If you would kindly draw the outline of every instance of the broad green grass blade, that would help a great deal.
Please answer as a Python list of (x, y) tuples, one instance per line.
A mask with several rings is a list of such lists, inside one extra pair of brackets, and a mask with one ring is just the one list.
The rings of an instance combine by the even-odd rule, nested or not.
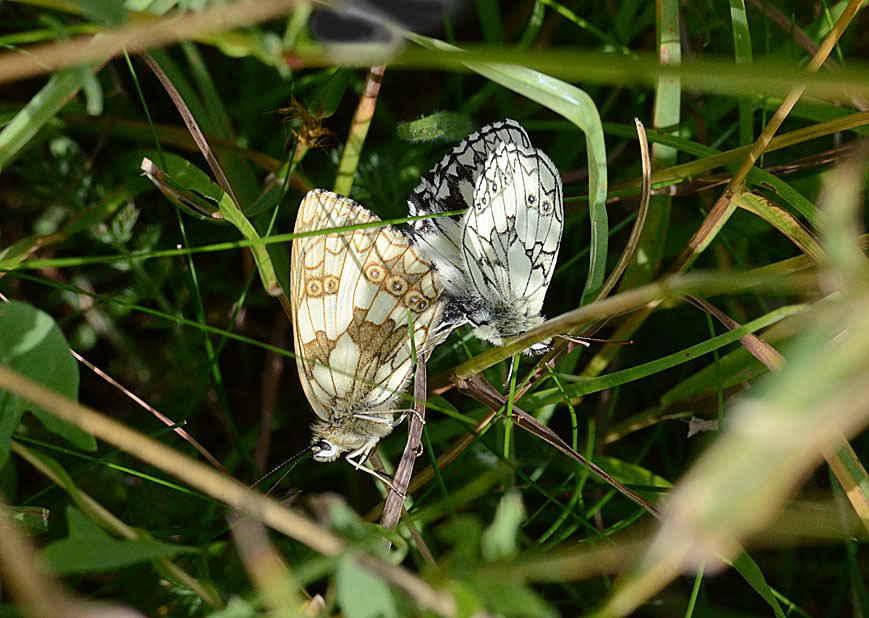
[[(795, 85), (805, 85), (805, 94), (825, 100), (834, 100), (845, 92), (852, 96), (863, 97), (869, 95), (869, 63), (853, 59), (835, 72), (806, 73), (805, 68), (786, 58), (772, 58), (754, 62), (750, 74), (742, 66), (734, 65), (731, 57), (714, 56), (694, 58), (677, 69), (660, 65), (656, 56), (645, 54), (635, 60), (622, 55), (581, 50), (576, 48), (520, 49), (475, 45), (464, 45), (465, 53), (451, 57), (440, 52), (414, 48), (406, 48), (391, 60), (392, 64), (410, 68), (436, 68), (440, 70), (456, 70), (477, 63), (491, 63), (526, 66), (534, 70), (572, 82), (638, 87), (653, 87), (660, 74), (680, 74), (682, 88), (701, 93), (725, 96), (752, 95), (761, 92), (774, 96), (783, 96)], [(320, 45), (310, 45), (298, 47), (298, 56), (313, 66), (367, 66), (384, 60), (382, 53), (361, 53), (352, 57), (329, 54)], [(417, 39), (412, 33), (408, 38)]]
[(40, 129), (44, 127), (83, 86), (91, 74), (89, 70), (84, 68), (77, 68), (55, 73), (40, 90), (15, 116), (0, 132), (0, 172), (7, 168), (30, 142)]

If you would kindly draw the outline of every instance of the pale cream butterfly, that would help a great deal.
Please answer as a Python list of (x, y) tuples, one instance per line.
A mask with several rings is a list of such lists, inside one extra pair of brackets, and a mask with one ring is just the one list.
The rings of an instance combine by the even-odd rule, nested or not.
[[(542, 307), (559, 250), (564, 219), (561, 180), (558, 170), (546, 154), (532, 146), (526, 132), (516, 121), (508, 119), (485, 126), (466, 138), (423, 177), (408, 199), (409, 212), (412, 216), (467, 209), (465, 214), (419, 220), (409, 223), (409, 235), (414, 243), (435, 266), (444, 285), (444, 315), (440, 330), (448, 331), (465, 323), (472, 324), (476, 337), (497, 345), (542, 323)], [(527, 352), (537, 355), (549, 349), (547, 341), (531, 345)]]
[[(381, 439), (392, 432), (396, 415), (407, 411), (395, 408), (412, 371), (414, 347), (418, 353), (432, 346), (430, 337), (440, 320), (442, 306), (440, 300), (441, 287), (430, 264), (410, 243), (402, 232), (391, 226), (382, 225), (293, 238), (291, 266), (291, 301), (297, 369), (304, 391), (318, 419), (312, 426), (314, 458), (319, 461), (333, 461), (344, 453), (350, 463), (359, 469)], [(349, 198), (317, 188), (306, 195), (299, 208), (293, 233), (299, 234), (379, 222), (379, 218)]]

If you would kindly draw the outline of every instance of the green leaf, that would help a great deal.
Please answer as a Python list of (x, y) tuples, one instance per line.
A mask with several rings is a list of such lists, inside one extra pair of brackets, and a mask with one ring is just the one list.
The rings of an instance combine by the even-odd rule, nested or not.
[(120, 540), (112, 537), (73, 507), (67, 507), (68, 538), (50, 544), (41, 554), (41, 558), (56, 572), (66, 574), (110, 571), (126, 566), (161, 558), (169, 558), (180, 553), (195, 551), (195, 548), (161, 542), (150, 538), (142, 538), (134, 540)]
[[(202, 170), (178, 157), (173, 164), (180, 167), (174, 168), (171, 176), (158, 168), (153, 162), (146, 158), (142, 162), (142, 168), (153, 182), (165, 192), (169, 188), (173, 197), (181, 203), (179, 195), (193, 196), (192, 190), (217, 204), (220, 216), (236, 227), (245, 239), (257, 243), (250, 246), (263, 286), (269, 295), (276, 296), (282, 293), (272, 260), (265, 244), (261, 243), (261, 238), (255, 228), (227, 194), (216, 184), (212, 182)], [(213, 217), (218, 215), (210, 203), (207, 208)], [(197, 200), (200, 206), (208, 203), (204, 200)], [(194, 202), (188, 202), (188, 206), (192, 206)]]
[(342, 102), (347, 89), (350, 85), (353, 73), (350, 69), (337, 68), (321, 88), (318, 89), (308, 105), (309, 111), (324, 119), (330, 117), (334, 114)]
[(545, 618), (554, 617), (558, 615), (547, 603), (530, 588), (510, 579), (495, 579), (477, 575), (472, 577), (470, 581), (474, 589), (483, 600), (486, 607), (496, 614), (509, 617), (526, 618)]
[(412, 142), (453, 141), (459, 141), (475, 130), (474, 124), (467, 115), (455, 112), (442, 111), (431, 114), (417, 120), (401, 123), (397, 127), (397, 134), (402, 140)]
[(212, 195), (218, 195), (221, 190), (205, 172), (179, 155), (167, 152), (162, 154), (161, 160), (167, 169), (161, 170), (146, 156), (142, 161), (141, 167), (144, 173), (161, 191), (165, 195), (174, 201), (184, 211), (203, 221), (225, 223)]
[(392, 617), (397, 615), (395, 604), (390, 590), (386, 583), (366, 570), (357, 565), (350, 557), (346, 556), (339, 561), (336, 571), (336, 577), (337, 599), (344, 615), (348, 618), (375, 618), (381, 616)]
[[(0, 304), (0, 363), (75, 401), (78, 395), (79, 375), (77, 363), (70, 353), (70, 348), (60, 329), (49, 315), (25, 303), (14, 301)], [(9, 442), (24, 412), (32, 411), (49, 430), (63, 437), (79, 448), (91, 451), (96, 450), (96, 442), (93, 436), (16, 396), (0, 390), (0, 466), (9, 455)]]
[(511, 558), (516, 555), (517, 551), (516, 537), (525, 516), (521, 495), (518, 491), (511, 491), (504, 495), (498, 505), (493, 522), (484, 532), (482, 536), (481, 551), (484, 559), (488, 561)]

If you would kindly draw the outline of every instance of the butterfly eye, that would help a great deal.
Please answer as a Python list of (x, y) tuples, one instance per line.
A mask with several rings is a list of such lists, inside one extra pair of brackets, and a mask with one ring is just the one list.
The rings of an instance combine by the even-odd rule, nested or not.
[(366, 270), (366, 276), (370, 281), (374, 282), (378, 282), (383, 278), (385, 273), (383, 267), (376, 265), (371, 265)]
[(399, 277), (393, 277), (387, 281), (387, 290), (396, 295), (399, 295), (404, 293), (407, 287), (407, 283), (403, 279)]
[(424, 300), (420, 300), (417, 306), (418, 310), (422, 311), (428, 306), (428, 302), (427, 301), (423, 299)]
[(545, 213), (549, 213), (552, 209), (551, 203), (548, 201), (544, 201), (542, 204), (542, 212)]
[(527, 198), (527, 202), (529, 205), (533, 205), (535, 203), (536, 197), (532, 194), (528, 194)]
[(322, 287), (321, 283), (317, 280), (309, 281), (306, 287), (307, 294), (311, 296), (319, 296), (322, 292)]
[(337, 292), (339, 285), (338, 277), (330, 276), (325, 279), (325, 292), (331, 294)]

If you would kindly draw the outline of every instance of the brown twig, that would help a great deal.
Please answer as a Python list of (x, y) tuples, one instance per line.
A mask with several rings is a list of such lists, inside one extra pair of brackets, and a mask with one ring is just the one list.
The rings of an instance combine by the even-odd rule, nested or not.
[(381, 521), (381, 525), (387, 528), (394, 528), (400, 516), (407, 493), (408, 486), (411, 480), (414, 464), (419, 453), (425, 416), (427, 387), (426, 372), (426, 361), (431, 351), (418, 355), (414, 386), (414, 413), (409, 415), (409, 422), (408, 441), (404, 450), (386, 500)]
[(374, 113), (386, 65), (372, 66), (366, 77), (364, 89), (357, 106), (339, 166), (333, 189), (337, 194), (349, 195), (359, 160), (363, 144), (367, 135)]
[(255, 2), (234, 2), (217, 6), (198, 12), (173, 12), (157, 19), (145, 13), (140, 13), (134, 24), (107, 29), (97, 34), (74, 37), (59, 43), (53, 42), (29, 46), (26, 54), (19, 49), (6, 51), (0, 55), (0, 84), (32, 76), (55, 72), (65, 68), (104, 62), (130, 48), (147, 48), (170, 44), (179, 41), (216, 34), (223, 31), (240, 28), (287, 14), (296, 5), (296, 0), (259, 0)]

